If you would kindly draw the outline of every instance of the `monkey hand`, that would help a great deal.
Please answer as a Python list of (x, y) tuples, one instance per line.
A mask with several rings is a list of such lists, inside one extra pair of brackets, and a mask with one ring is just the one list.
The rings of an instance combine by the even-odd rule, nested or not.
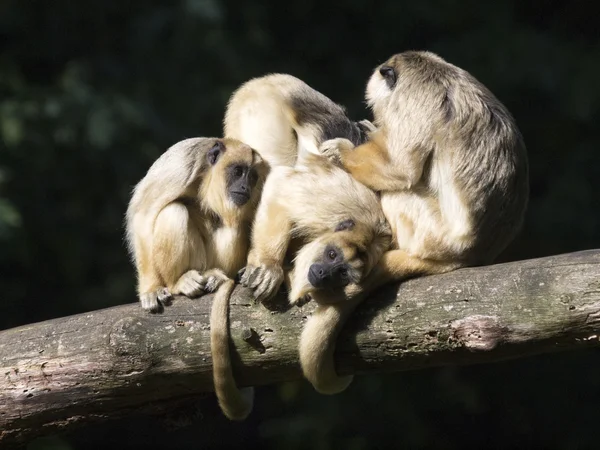
[(213, 269), (206, 272), (202, 275), (204, 279), (204, 291), (208, 293), (212, 293), (216, 291), (223, 283), (229, 279), (222, 270), (218, 269)]
[(154, 313), (162, 310), (164, 305), (168, 305), (172, 299), (172, 296), (170, 292), (165, 286), (154, 291), (140, 294), (139, 298), (141, 303), (142, 308), (146, 311)]
[(369, 133), (373, 132), (377, 130), (376, 126), (371, 122), (369, 120), (363, 119), (365, 120), (362, 120), (357, 123), (358, 125), (364, 132)]
[(276, 294), (284, 279), (284, 274), (282, 266), (262, 264), (258, 266), (247, 265), (241, 277), (240, 282), (243, 286), (250, 288), (254, 290), (254, 296), (255, 300), (262, 303), (270, 299)]
[(342, 167), (343, 163), (342, 159), (344, 153), (350, 151), (354, 148), (354, 144), (347, 139), (343, 138), (336, 138), (325, 141), (321, 144), (319, 148), (319, 152), (324, 156), (332, 163), (337, 166)]
[(301, 307), (308, 303), (312, 300), (312, 296), (310, 294), (306, 294), (298, 298), (290, 300), (290, 304), (294, 306)]

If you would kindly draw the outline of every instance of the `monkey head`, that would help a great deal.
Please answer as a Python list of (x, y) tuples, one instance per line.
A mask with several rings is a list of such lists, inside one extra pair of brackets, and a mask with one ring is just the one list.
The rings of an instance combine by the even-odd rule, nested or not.
[[(444, 127), (455, 115), (454, 95), (458, 95), (459, 89), (452, 89), (457, 83), (466, 82), (470, 76), (463, 70), (447, 62), (435, 54), (428, 52), (410, 51), (394, 55), (375, 69), (367, 84), (366, 93), (366, 100), (373, 112), (376, 126), (384, 130), (391, 128), (393, 134), (401, 137), (409, 145), (428, 145), (427, 140), (433, 138), (436, 130), (440, 127)], [(469, 85), (472, 80), (468, 80)]]
[(249, 216), (256, 209), (265, 179), (268, 172), (268, 167), (259, 154), (246, 144), (234, 139), (224, 138), (226, 139), (209, 139), (210, 143), (205, 146), (204, 169), (205, 173), (200, 188), (200, 197), (203, 201), (203, 204), (221, 216), (226, 216), (232, 214), (236, 217), (243, 216)]
[(353, 285), (359, 284), (370, 272), (381, 256), (391, 243), (391, 233), (389, 227), (385, 222), (374, 228), (365, 224), (356, 223), (351, 219), (347, 219), (340, 222), (333, 231), (324, 234), (303, 246), (295, 256), (289, 299), (292, 304), (301, 302), (308, 295), (321, 304), (328, 304), (343, 301), (351, 290)]

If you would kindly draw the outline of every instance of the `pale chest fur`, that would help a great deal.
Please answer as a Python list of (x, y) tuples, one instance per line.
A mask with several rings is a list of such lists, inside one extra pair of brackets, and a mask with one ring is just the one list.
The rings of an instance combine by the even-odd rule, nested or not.
[(249, 242), (248, 241), (248, 234), (238, 227), (222, 226), (214, 230), (213, 235), (213, 248), (215, 257), (214, 266), (223, 270), (229, 277), (234, 277), (239, 270), (245, 265)]

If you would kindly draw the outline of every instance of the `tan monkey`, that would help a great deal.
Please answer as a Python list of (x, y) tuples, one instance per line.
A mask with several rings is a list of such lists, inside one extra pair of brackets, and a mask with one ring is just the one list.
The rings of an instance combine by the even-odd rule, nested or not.
[[(393, 249), (385, 254), (362, 286), (363, 292), (360, 297), (385, 283), (417, 275), (441, 273), (461, 267), (490, 264), (515, 236), (522, 224), (528, 200), (528, 163), (525, 145), (513, 118), (504, 105), (486, 88), (467, 72), (447, 62), (433, 53), (412, 51), (395, 55), (375, 70), (367, 85), (366, 99), (373, 112), (376, 130), (370, 133), (368, 142), (357, 147), (349, 140), (337, 139), (322, 144), (324, 154), (344, 168), (358, 181), (380, 193), (382, 207), (394, 235)], [(312, 367), (304, 366), (305, 372), (318, 373), (320, 367), (315, 363)], [(346, 376), (339, 380), (340, 391), (346, 386)], [(330, 373), (325, 378), (330, 385), (334, 375)]]
[[(253, 227), (251, 249), (248, 256), (248, 263), (240, 282), (253, 289), (256, 300), (265, 301), (274, 296), (284, 280), (284, 267), (286, 256), (293, 256), (293, 268), (288, 275), (290, 285), (288, 299), (293, 304), (302, 303), (309, 294), (317, 303), (325, 305), (340, 302), (346, 298), (347, 290), (364, 278), (370, 271), (390, 244), (390, 231), (375, 193), (356, 181), (344, 171), (330, 163), (325, 157), (308, 153), (305, 166), (300, 168), (280, 167), (273, 168), (266, 182)], [(288, 255), (291, 241), (301, 241), (300, 249), (294, 255)]]
[[(352, 381), (352, 376), (338, 378), (332, 361), (336, 338), (346, 319), (358, 303), (353, 297), (359, 283), (363, 281), (390, 245), (391, 235), (376, 194), (356, 181), (344, 171), (334, 166), (321, 156), (307, 154), (302, 168), (275, 167), (267, 179), (253, 228), (252, 245), (248, 258), (248, 264), (241, 279), (242, 284), (253, 289), (258, 300), (265, 301), (276, 293), (286, 275), (289, 285), (289, 303), (300, 305), (312, 297), (317, 303), (317, 308), (304, 327), (299, 344), (301, 365), (310, 382), (320, 380), (316, 390), (323, 392), (339, 389), (340, 383), (347, 385)], [(291, 240), (301, 240), (300, 248), (295, 254), (289, 255)], [(293, 260), (293, 269), (286, 274), (284, 268), (286, 255)], [(316, 367), (314, 373), (306, 372), (305, 367)]]
[(343, 107), (337, 104), (296, 77), (286, 74), (272, 74), (249, 80), (234, 92), (229, 101), (224, 121), (224, 136), (240, 140), (258, 151), (271, 167), (280, 166), (295, 166), (298, 156), (307, 153), (319, 154), (318, 148), (323, 141), (339, 137), (347, 138), (356, 145), (363, 143), (367, 137), (366, 132), (375, 128), (369, 121), (353, 122), (347, 116)]
[[(174, 145), (158, 158), (135, 188), (126, 214), (127, 242), (137, 270), (139, 298), (143, 309), (157, 312), (171, 296), (181, 294), (192, 297), (216, 291), (211, 314), (211, 339), (216, 393), (224, 413), (232, 419), (244, 418), (253, 406), (236, 387), (229, 361), (228, 303), (233, 284), (230, 279), (245, 265), (249, 242), (251, 225), (268, 168), (261, 157), (247, 145), (233, 139), (195, 138), (182, 141)], [(251, 399), (252, 391), (247, 390), (246, 397)]]
[[(390, 244), (390, 228), (385, 221), (377, 195), (321, 156), (319, 147), (323, 141), (336, 137), (343, 137), (358, 145), (366, 140), (366, 131), (374, 129), (370, 121), (352, 122), (341, 107), (297, 78), (280, 73), (250, 80), (235, 92), (229, 103), (225, 118), (224, 135), (244, 141), (257, 150), (273, 167), (266, 182), (254, 223), (251, 249), (241, 283), (253, 289), (257, 300), (265, 301), (273, 296), (284, 281), (288, 284), (289, 302), (299, 305), (312, 297), (319, 305), (307, 323), (300, 339), (300, 358), (302, 364), (319, 365), (319, 378), (326, 380), (329, 373), (333, 374), (332, 383), (338, 383), (332, 357), (338, 332), (356, 303), (348, 298), (370, 271)], [(323, 381), (322, 390), (327, 391), (330, 387)], [(291, 271), (286, 261), (293, 261)], [(346, 377), (345, 382), (349, 383), (353, 377)]]

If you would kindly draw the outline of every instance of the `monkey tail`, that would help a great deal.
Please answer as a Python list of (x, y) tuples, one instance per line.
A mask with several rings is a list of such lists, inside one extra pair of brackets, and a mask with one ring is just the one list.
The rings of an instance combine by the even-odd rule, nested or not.
[(227, 280), (218, 289), (213, 299), (210, 319), (211, 341), (211, 349), (213, 365), (213, 379), (215, 391), (219, 404), (225, 416), (232, 420), (243, 420), (249, 415), (253, 408), (254, 389), (251, 387), (238, 390), (233, 373), (230, 357), (229, 312), (229, 300), (235, 286), (234, 280)]
[(338, 376), (335, 370), (334, 361), (334, 355), (336, 340), (346, 320), (362, 299), (357, 298), (337, 304), (327, 305), (319, 305), (303, 329), (300, 339), (300, 361), (304, 376), (312, 384), (316, 391), (322, 394), (335, 394), (343, 391), (349, 386), (353, 379), (353, 375)]

